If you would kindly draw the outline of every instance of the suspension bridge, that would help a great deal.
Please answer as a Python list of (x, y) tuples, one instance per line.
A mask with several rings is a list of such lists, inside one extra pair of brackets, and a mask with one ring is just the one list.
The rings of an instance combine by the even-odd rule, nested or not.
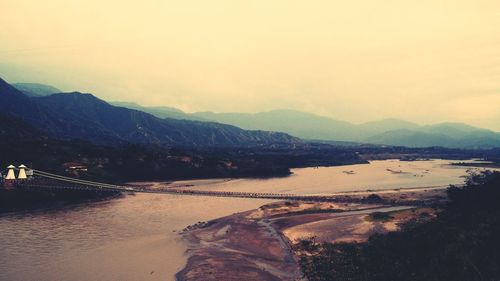
[[(55, 190), (59, 189), (74, 190), (101, 191), (117, 191), (131, 193), (145, 193), (166, 194), (181, 195), (204, 196), (264, 199), (303, 201), (334, 202), (343, 202), (347, 199), (343, 195), (347, 195), (350, 193), (337, 193), (329, 195), (314, 195), (281, 193), (263, 193), (247, 192), (202, 190), (198, 190), (187, 188), (174, 188), (154, 189), (141, 186), (121, 185), (117, 185), (69, 177), (34, 169), (28, 168), (23, 165), (16, 167), (10, 165), (7, 169), (6, 176), (2, 176), (4, 188), (38, 189)], [(448, 186), (427, 186), (413, 189), (442, 189)], [(376, 192), (384, 192), (384, 190), (377, 190)], [(355, 194), (360, 192), (350, 192)], [(4, 175), (5, 171), (0, 174)], [(396, 191), (396, 188), (391, 190)], [(16, 171), (18, 175), (16, 178)], [(376, 191), (369, 191), (372, 193)]]

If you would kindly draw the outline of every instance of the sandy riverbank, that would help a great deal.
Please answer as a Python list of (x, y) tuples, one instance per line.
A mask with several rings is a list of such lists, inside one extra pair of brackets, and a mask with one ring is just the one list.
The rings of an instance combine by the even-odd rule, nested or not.
[(140, 187), (159, 190), (165, 190), (173, 188), (190, 188), (202, 186), (209, 186), (229, 182), (235, 179), (231, 178), (220, 178), (216, 179), (204, 179), (182, 180), (177, 181), (149, 182), (128, 182), (127, 185), (135, 186)]
[[(178, 280), (291, 280), (303, 280), (296, 256), (293, 253), (293, 245), (301, 240), (313, 238), (317, 241), (337, 242), (342, 241), (364, 241), (374, 233), (384, 233), (397, 230), (400, 223), (423, 215), (433, 217), (435, 209), (424, 207), (415, 208), (407, 205), (408, 202), (425, 203), (442, 201), (445, 194), (443, 190), (413, 190), (378, 194), (381, 200), (376, 204), (347, 203), (278, 202), (264, 205), (258, 209), (235, 214), (186, 228), (181, 234), (188, 245), (188, 263), (176, 276)], [(373, 213), (389, 212), (389, 216), (379, 220)], [(358, 202), (364, 194), (350, 196), (353, 202)], [(406, 206), (397, 206), (399, 203)]]
[(184, 269), (176, 275), (179, 280), (296, 280), (300, 280), (300, 270), (284, 239), (263, 219), (261, 210), (252, 210), (211, 221), (207, 224), (189, 230), (184, 233), (184, 237), (188, 243), (188, 252), (189, 256), (188, 263)]

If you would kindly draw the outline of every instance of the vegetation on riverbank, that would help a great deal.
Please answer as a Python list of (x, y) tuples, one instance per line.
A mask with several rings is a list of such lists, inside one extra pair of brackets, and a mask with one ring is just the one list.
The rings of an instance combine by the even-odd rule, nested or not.
[(395, 280), (465, 280), (469, 281), (492, 280), (500, 280), (500, 204), (500, 172), (486, 172), (469, 176), (466, 187), (449, 187), (448, 192), (450, 201), (438, 215), (436, 219), (419, 221), (413, 220), (402, 225), (402, 231), (372, 236), (367, 243), (316, 243), (312, 241), (303, 241), (297, 246), (303, 271), (308, 280), (353, 280), (388, 281)]
[[(299, 147), (277, 146), (273, 147), (209, 148), (177, 148), (148, 145), (136, 145), (130, 144), (118, 146), (101, 146), (78, 140), (68, 141), (49, 139), (26, 139), (0, 138), (0, 166), (5, 167), (10, 164), (24, 164), (40, 170), (81, 178), (109, 182), (114, 182), (193, 179), (202, 178), (232, 178), (288, 176), (291, 168), (313, 166), (326, 166), (365, 163), (356, 153), (333, 147), (309, 145)], [(72, 169), (71, 166), (84, 167), (84, 169)]]

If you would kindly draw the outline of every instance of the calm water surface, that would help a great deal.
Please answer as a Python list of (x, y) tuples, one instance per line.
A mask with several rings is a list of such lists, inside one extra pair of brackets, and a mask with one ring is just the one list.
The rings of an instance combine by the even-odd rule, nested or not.
[[(324, 194), (340, 192), (373, 189), (384, 189), (449, 185), (450, 184), (462, 184), (467, 170), (485, 170), (483, 169), (448, 165), (457, 161), (443, 160), (415, 161), (383, 160), (379, 161), (373, 161), (368, 164), (351, 165), (347, 166), (294, 169), (291, 177), (263, 179), (241, 179), (212, 184), (196, 186), (196, 189), (250, 192), (270, 192), (304, 194)], [(466, 162), (480, 162), (471, 160)]]
[[(46, 281), (65, 280), (174, 280), (173, 276), (185, 263), (185, 247), (176, 232), (188, 225), (258, 207), (271, 201), (266, 200), (138, 194), (114, 200), (79, 205), (62, 209), (4, 214), (0, 216), (0, 280)], [(372, 189), (437, 185), (462, 182), (466, 168), (449, 166), (446, 160), (407, 162), (388, 160), (373, 162), (369, 165), (357, 165), (337, 167), (296, 169), (291, 177), (266, 180), (237, 180), (216, 184), (199, 185), (195, 188), (205, 189), (272, 192), (309, 193), (327, 193), (372, 188)], [(344, 171), (352, 171), (351, 175)]]
[(81, 205), (71, 208), (4, 215), (0, 217), (0, 280), (38, 281), (77, 280), (115, 280), (119, 281), (154, 280), (173, 280), (175, 273), (181, 269), (186, 260), (184, 253), (186, 249), (176, 232), (191, 224), (259, 207), (271, 201), (220, 198), (143, 194), (139, 194), (115, 200)]

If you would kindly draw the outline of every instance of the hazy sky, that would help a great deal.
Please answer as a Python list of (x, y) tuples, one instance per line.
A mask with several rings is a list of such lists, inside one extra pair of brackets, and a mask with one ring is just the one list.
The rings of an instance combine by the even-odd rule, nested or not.
[(270, 0), (139, 1), (67, 0), (0, 0), (0, 76), (10, 82), (36, 82), (50, 84), (66, 91), (75, 90), (90, 92), (106, 100), (134, 101), (144, 105), (165, 105), (177, 107), (186, 111), (251, 112), (288, 108), (311, 112), (353, 122), (360, 122), (391, 117), (401, 118), (425, 124), (446, 121), (464, 122), (500, 131), (500, 0), (421, 0), (417, 1), (391, 0), (316, 1)]

